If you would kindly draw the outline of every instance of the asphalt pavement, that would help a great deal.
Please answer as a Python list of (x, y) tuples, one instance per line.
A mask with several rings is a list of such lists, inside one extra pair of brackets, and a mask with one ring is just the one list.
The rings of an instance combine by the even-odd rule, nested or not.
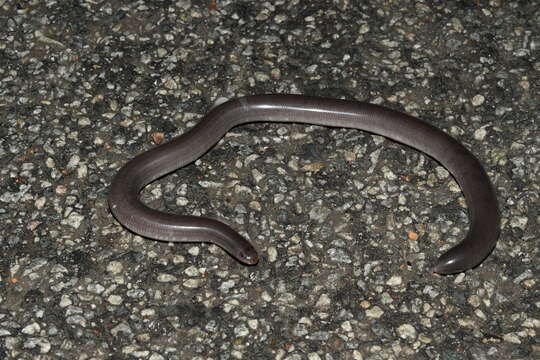
[[(226, 360), (230, 359), (325, 360), (439, 359), (443, 360), (540, 359), (540, 184), (540, 3), (536, 1), (469, 0), (453, 1), (299, 1), (172, 0), (152, 1), (14, 1), (0, 1), (0, 359), (171, 359)], [(121, 166), (137, 154), (184, 133), (217, 103), (240, 96), (267, 93), (293, 93), (371, 102), (417, 116), (455, 137), (481, 160), (495, 187), (502, 211), (501, 235), (495, 251), (478, 267), (457, 275), (439, 276), (428, 271), (438, 256), (465, 237), (469, 223), (466, 206), (458, 185), (441, 165), (418, 151), (366, 132), (295, 124), (251, 124), (237, 127), (201, 159), (149, 185), (140, 195), (147, 205), (166, 212), (221, 218), (254, 243), (262, 258), (256, 266), (243, 266), (217, 246), (206, 244), (175, 244), (145, 239), (126, 230), (112, 217), (106, 200), (111, 180)]]

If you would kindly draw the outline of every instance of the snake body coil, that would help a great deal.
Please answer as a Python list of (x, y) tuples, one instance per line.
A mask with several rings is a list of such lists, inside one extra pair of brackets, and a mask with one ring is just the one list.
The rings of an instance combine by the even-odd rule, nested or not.
[(500, 230), (500, 216), (496, 196), (492, 185), (480, 162), (462, 145), (444, 132), (414, 117), (382, 107), (360, 102), (292, 95), (258, 95), (235, 99), (215, 107), (192, 129), (168, 143), (152, 149), (137, 156), (122, 167), (113, 180), (108, 200), (111, 211), (118, 221), (133, 232), (149, 238), (177, 242), (208, 242), (217, 244), (239, 261), (248, 264), (258, 263), (258, 253), (251, 244), (230, 227), (213, 219), (164, 213), (145, 206), (139, 199), (141, 189), (156, 179), (196, 160), (209, 150), (232, 128), (241, 124), (256, 122), (276, 122), (312, 124), (331, 127), (353, 128), (384, 136), (423, 152), (436, 160), (451, 173), (461, 187), (467, 203), (471, 223), (465, 239), (440, 257), (431, 271), (444, 274), (461, 272), (476, 266), (486, 258), (495, 246)]

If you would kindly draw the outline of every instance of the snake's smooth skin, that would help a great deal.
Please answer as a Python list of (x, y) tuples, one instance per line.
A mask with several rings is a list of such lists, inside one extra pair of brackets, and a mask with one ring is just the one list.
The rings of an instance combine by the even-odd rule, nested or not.
[(159, 178), (198, 159), (211, 148), (232, 128), (241, 124), (257, 122), (275, 122), (312, 124), (331, 127), (354, 128), (383, 136), (421, 151), (436, 160), (450, 172), (462, 189), (468, 208), (470, 219), (470, 228), (464, 240), (443, 254), (430, 271), (442, 274), (458, 273), (479, 265), (490, 253), (496, 244), (500, 228), (500, 213), (494, 189), (480, 162), (460, 143), (442, 131), (414, 117), (384, 107), (360, 102), (284, 94), (248, 96), (231, 100), (212, 109), (198, 124), (182, 135), (165, 144), (156, 147), (137, 156), (121, 168), (113, 180), (108, 200), (112, 213), (121, 224), (135, 233), (148, 238), (174, 242), (205, 242), (217, 244), (239, 261), (246, 264), (257, 264), (259, 255), (253, 245), (227, 225), (214, 219), (165, 213), (145, 206), (140, 200), (140, 192), (146, 185)]

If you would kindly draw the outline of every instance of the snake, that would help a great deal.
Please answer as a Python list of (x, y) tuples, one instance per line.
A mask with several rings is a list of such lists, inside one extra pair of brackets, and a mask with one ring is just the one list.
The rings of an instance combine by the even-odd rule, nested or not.
[(486, 259), (496, 246), (501, 226), (501, 218), (495, 190), (487, 174), (479, 160), (459, 142), (445, 132), (418, 118), (383, 106), (354, 100), (346, 100), (291, 94), (267, 94), (234, 98), (214, 107), (192, 128), (169, 142), (157, 146), (134, 157), (118, 170), (111, 183), (108, 199), (110, 211), (120, 224), (134, 233), (147, 238), (171, 242), (201, 242), (212, 243), (220, 247), (238, 261), (246, 265), (258, 264), (259, 258), (257, 250), (249, 241), (230, 226), (221, 221), (207, 217), (173, 214), (150, 208), (140, 200), (140, 191), (153, 181), (193, 162), (210, 150), (232, 128), (246, 123), (267, 122), (309, 124), (327, 127), (356, 129), (379, 135), (422, 152), (442, 165), (453, 177), (459, 185), (465, 199), (469, 217), (469, 227), (465, 238), (440, 256), (431, 268), (432, 273), (453, 274), (462, 272), (476, 267)]

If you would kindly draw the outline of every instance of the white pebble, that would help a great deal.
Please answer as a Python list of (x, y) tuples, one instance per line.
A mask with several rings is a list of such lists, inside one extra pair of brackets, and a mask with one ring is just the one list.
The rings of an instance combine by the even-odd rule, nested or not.
[(198, 268), (194, 266), (187, 267), (184, 271), (185, 274), (191, 277), (195, 277), (200, 275), (199, 269)]
[(66, 224), (70, 226), (75, 229), (78, 229), (83, 221), (85, 220), (85, 217), (80, 214), (76, 212), (71, 212), (67, 218), (63, 221), (62, 220), (62, 224)]
[(444, 167), (438, 166), (435, 169), (437, 176), (440, 179), (445, 179), (449, 177), (449, 173)]
[(80, 161), (80, 157), (79, 156), (75, 154), (70, 159), (67, 165), (67, 169), (73, 170), (71, 169), (73, 169), (78, 165)]
[(227, 292), (229, 292), (227, 291), (235, 286), (235, 281), (231, 280), (229, 280), (224, 282), (219, 286), (220, 291)]
[(276, 261), (278, 253), (276, 248), (274, 247), (269, 247), (267, 251), (268, 257), (268, 261), (272, 263)]
[(485, 100), (485, 97), (483, 95), (477, 94), (479, 95), (475, 95), (472, 99), (472, 104), (475, 106), (479, 106), (483, 104)]
[(315, 306), (320, 308), (323, 307), (329, 306), (331, 304), (331, 300), (328, 296), (327, 294), (322, 294), (317, 302)]
[(402, 277), (395, 275), (397, 276), (392, 276), (386, 283), (387, 285), (392, 286), (398, 286), (402, 284)]
[(187, 288), (192, 288), (190, 289), (199, 288), (201, 285), (201, 281), (198, 279), (189, 279), (185, 281), (184, 280), (183, 286)]
[(195, 246), (188, 248), (188, 253), (193, 256), (198, 256), (200, 252), (200, 248), (196, 246)]
[(59, 305), (60, 305), (60, 307), (64, 308), (68, 306), (72, 305), (72, 302), (68, 295), (62, 295)]
[(249, 330), (247, 328), (244, 324), (240, 324), (234, 328), (234, 332), (237, 337), (244, 337), (248, 335), (249, 334)]
[(141, 316), (146, 317), (150, 317), (155, 316), (156, 312), (154, 309), (149, 308), (147, 309), (143, 309), (141, 312)]
[(521, 344), (521, 341), (519, 337), (514, 333), (508, 333), (503, 336), (503, 340), (506, 342), (512, 343), (515, 344)]
[(414, 340), (416, 338), (417, 334), (416, 330), (412, 325), (408, 324), (402, 324), (397, 330), (398, 333), (401, 338)]
[(482, 128), (478, 129), (474, 132), (474, 138), (479, 141), (484, 140), (487, 134), (487, 132), (483, 126)]
[(252, 330), (256, 330), (258, 328), (259, 322), (257, 319), (250, 319), (249, 321), (248, 319), (248, 324), (249, 328), (254, 329)]
[(22, 329), (22, 333), (28, 335), (34, 335), (39, 333), (41, 329), (38, 323), (34, 322), (33, 322)]
[(384, 312), (380, 307), (376, 306), (373, 307), (373, 308), (366, 310), (366, 316), (370, 318), (379, 319), (384, 313)]
[(465, 278), (465, 273), (460, 273), (459, 276), (458, 274), (454, 280), (454, 283), (458, 284), (462, 282)]
[(532, 318), (527, 318), (522, 324), (523, 327), (534, 328), (540, 328), (540, 320)]
[(120, 274), (123, 270), (123, 266), (121, 262), (117, 261), (111, 261), (107, 266), (107, 272), (108, 272), (114, 275)]
[(173, 275), (164, 273), (160, 273), (157, 278), (158, 282), (174, 282), (178, 279)]
[(117, 295), (110, 295), (107, 300), (110, 304), (114, 305), (118, 305), (122, 304), (123, 300), (121, 296)]

